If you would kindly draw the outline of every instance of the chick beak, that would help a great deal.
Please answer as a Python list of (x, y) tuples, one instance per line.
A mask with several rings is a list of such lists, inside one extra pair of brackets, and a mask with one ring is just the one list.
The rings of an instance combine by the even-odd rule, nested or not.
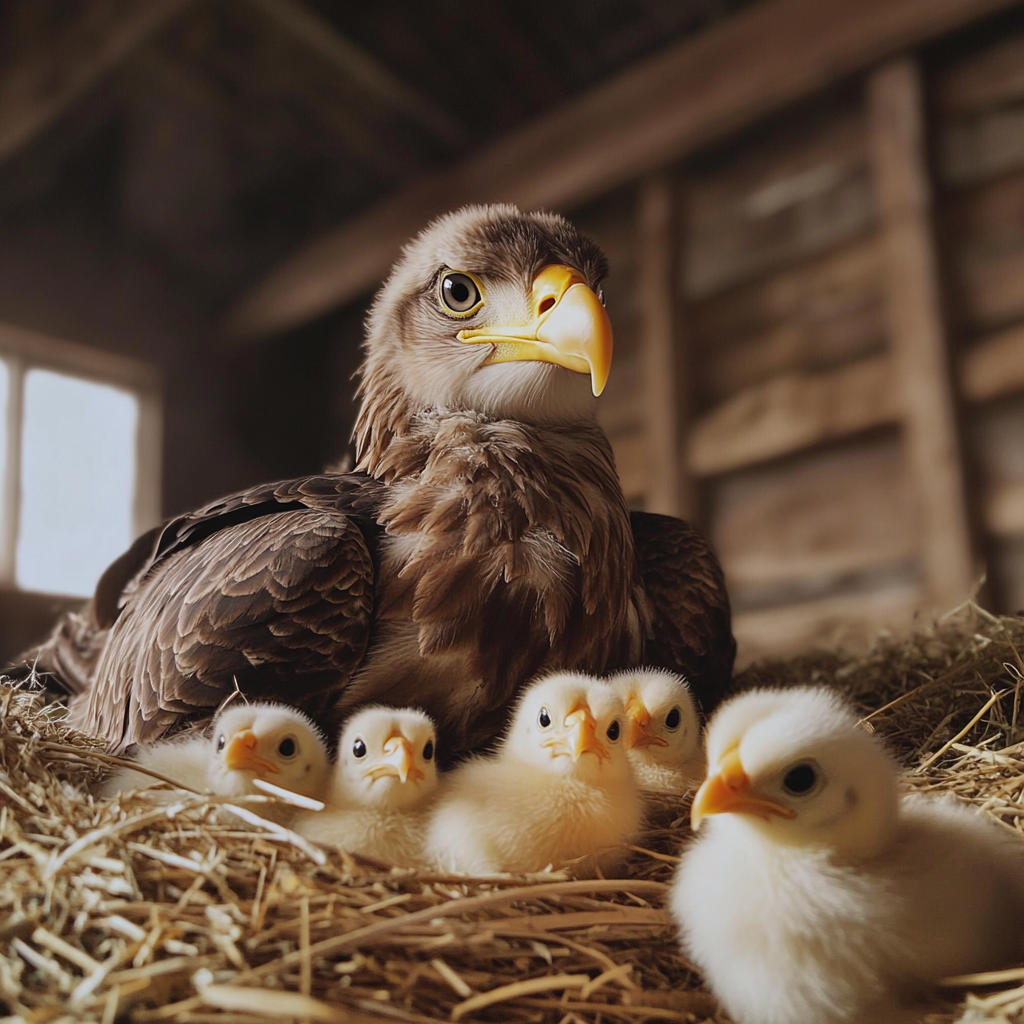
[(389, 736), (383, 744), (383, 757), (375, 764), (366, 769), (363, 775), (376, 781), (385, 777), (397, 777), (403, 784), (409, 779), (424, 779), (424, 772), (416, 767), (413, 748), (408, 739), (400, 733), (396, 732)]
[(565, 265), (552, 264), (543, 268), (533, 281), (531, 300), (533, 316), (529, 323), (469, 329), (458, 332), (457, 339), (467, 344), (490, 344), (493, 350), (482, 365), (519, 361), (542, 361), (590, 375), (594, 395), (599, 396), (605, 388), (612, 361), (613, 345), (611, 324), (603, 304), (579, 272)]
[(563, 730), (542, 742), (542, 746), (552, 748), (552, 756), (567, 754), (575, 763), (586, 753), (593, 753), (600, 761), (606, 759), (611, 755), (597, 737), (596, 721), (587, 705), (583, 704), (573, 709), (565, 718)]
[(224, 763), (229, 770), (249, 770), (261, 777), (266, 774), (277, 774), (280, 770), (278, 766), (256, 754), (259, 739), (250, 729), (246, 729), (233, 735), (227, 744), (224, 753)]
[(668, 746), (667, 741), (662, 737), (654, 735), (648, 730), (652, 717), (640, 698), (635, 694), (630, 697), (625, 706), (628, 721), (627, 725), (626, 750), (647, 746)]
[(721, 757), (715, 769), (700, 787), (694, 799), (691, 810), (691, 827), (696, 831), (705, 817), (723, 813), (741, 813), (752, 814), (769, 821), (772, 815), (790, 819), (796, 816), (793, 810), (771, 801), (752, 796), (749, 779), (742, 765), (738, 748), (734, 747)]

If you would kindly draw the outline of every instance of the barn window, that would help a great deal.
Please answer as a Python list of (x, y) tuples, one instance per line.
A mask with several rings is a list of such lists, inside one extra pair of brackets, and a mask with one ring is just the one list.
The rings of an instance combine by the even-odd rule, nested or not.
[(147, 364), (0, 324), (0, 480), (4, 481), (0, 510), (0, 586), (71, 596), (90, 595), (101, 572), (142, 530), (154, 524), (159, 516), (160, 402), (156, 372)]

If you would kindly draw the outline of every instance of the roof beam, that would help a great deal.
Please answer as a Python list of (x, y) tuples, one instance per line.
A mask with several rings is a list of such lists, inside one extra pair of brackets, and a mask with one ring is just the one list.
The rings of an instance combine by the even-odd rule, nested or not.
[(892, 54), (1012, 3), (1006, 0), (765, 0), (649, 59), (510, 134), (453, 167), (411, 183), (380, 204), (303, 248), (241, 298), (228, 318), (228, 329), (236, 335), (257, 336), (294, 327), (364, 292), (380, 280), (406, 240), (435, 215), (468, 202), (511, 201), (523, 207), (571, 207), (662, 166), (801, 97)]
[(0, 76), (0, 162), (8, 159), (42, 133), (73, 105), (80, 96), (135, 49), (164, 27), (191, 0), (92, 0), (81, 12), (65, 17), (65, 27), (45, 50), (30, 52)]

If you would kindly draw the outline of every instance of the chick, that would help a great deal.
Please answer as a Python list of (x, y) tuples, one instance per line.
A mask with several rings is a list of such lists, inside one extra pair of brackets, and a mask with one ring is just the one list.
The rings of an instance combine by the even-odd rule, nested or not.
[(707, 731), (708, 777), (693, 800), (692, 825), (703, 833), (684, 853), (669, 899), (687, 952), (704, 970), (709, 983), (737, 1024), (837, 1024), (917, 1021), (915, 1006), (933, 982), (944, 976), (998, 968), (1024, 957), (1024, 844), (956, 801), (899, 794), (895, 766), (881, 743), (858, 726), (857, 718), (836, 693), (822, 688), (752, 691), (725, 704)]
[(533, 683), (521, 696), (507, 734), (494, 756), (472, 758), (453, 772), (428, 828), (427, 853), (442, 870), (477, 875), (501, 872), (536, 872), (552, 865), (570, 865), (576, 874), (587, 874), (616, 867), (622, 856), (621, 844), (630, 840), (639, 827), (643, 806), (624, 746), (624, 707), (611, 685), (580, 674), (562, 672)]
[(308, 839), (336, 846), (405, 868), (422, 865), (426, 816), (438, 786), (435, 725), (428, 715), (416, 708), (365, 707), (347, 721), (341, 733), (337, 760), (324, 811), (300, 813), (292, 826)]
[[(231, 706), (221, 712), (213, 723), (212, 736), (191, 735), (185, 738), (160, 742), (140, 750), (137, 760), (143, 766), (175, 780), (189, 788), (222, 796), (234, 797), (259, 793), (258, 780), (299, 795), (320, 800), (325, 795), (330, 777), (330, 766), (323, 737), (309, 718), (294, 708), (278, 704), (258, 703)], [(123, 791), (155, 784), (153, 776), (125, 768), (103, 783), (101, 795), (110, 796)], [(294, 811), (286, 805), (268, 805), (259, 813), (278, 821), (289, 819)]]
[(668, 671), (652, 668), (623, 671), (608, 680), (623, 701), (626, 713), (626, 730), (625, 743), (629, 758), (641, 788), (660, 792), (685, 794), (704, 778), (704, 760), (699, 719), (694, 700), (684, 678)]

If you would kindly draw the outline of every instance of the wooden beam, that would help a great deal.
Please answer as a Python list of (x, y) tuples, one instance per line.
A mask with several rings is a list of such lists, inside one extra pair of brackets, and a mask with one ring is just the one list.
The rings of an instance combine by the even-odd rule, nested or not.
[(63, 29), (44, 52), (30, 52), (0, 76), (0, 161), (8, 159), (44, 131), (72, 106), (79, 97), (130, 53), (161, 29), (188, 4), (190, 0), (93, 0), (65, 16)]
[(893, 363), (901, 400), (908, 469), (919, 499), (921, 530), (921, 559), (929, 600), (936, 608), (949, 609), (969, 597), (980, 572), (970, 531), (955, 395), (945, 329), (931, 217), (931, 191), (925, 155), (925, 125), (920, 69), (912, 58), (898, 58), (872, 74), (868, 82), (868, 110), (883, 248), (884, 274)]
[(431, 136), (452, 148), (461, 148), (467, 140), (463, 128), (449, 113), (410, 87), (369, 54), (346, 38), (324, 19), (295, 0), (248, 0), (255, 6), (309, 50), (318, 54), (379, 101), (413, 121)]
[(457, 166), (411, 184), (381, 204), (305, 247), (242, 297), (228, 317), (228, 328), (237, 335), (261, 335), (295, 326), (365, 292), (382, 278), (404, 242), (435, 216), (462, 202), (512, 201), (523, 207), (571, 207), (653, 170), (888, 55), (1011, 4), (1007, 0), (765, 0), (674, 46), (507, 136)]
[(1019, 391), (1024, 391), (1024, 324), (1018, 324), (975, 343), (962, 357), (961, 370), (961, 385), (964, 396), (972, 401), (982, 401), (1004, 396)]
[(837, 440), (868, 429), (897, 422), (900, 414), (899, 396), (892, 382), (893, 368), (889, 356), (875, 356), (837, 370), (815, 373), (796, 372), (780, 375), (763, 384), (751, 387), (722, 403), (695, 423), (690, 433), (688, 461), (692, 473), (703, 476), (725, 472), (781, 456), (831, 440)]
[(640, 183), (637, 223), (637, 246), (641, 328), (641, 354), (644, 370), (642, 393), (647, 436), (649, 475), (644, 508), (655, 513), (692, 518), (696, 517), (696, 504), (690, 479), (681, 455), (681, 438), (687, 422), (689, 404), (685, 392), (685, 378), (679, 365), (685, 343), (678, 330), (677, 291), (679, 276), (677, 221), (677, 186), (670, 172), (658, 172)]

